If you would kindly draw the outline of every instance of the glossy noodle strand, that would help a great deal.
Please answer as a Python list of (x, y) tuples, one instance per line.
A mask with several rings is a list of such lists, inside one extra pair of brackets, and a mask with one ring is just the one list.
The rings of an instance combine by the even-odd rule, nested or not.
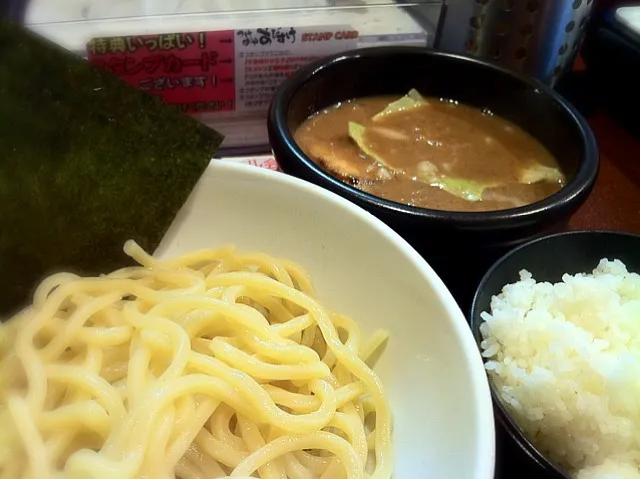
[[(153, 258), (131, 241), (124, 250), (140, 264), (96, 278), (82, 278), (65, 272), (44, 280), (34, 293), (33, 305), (0, 326), (0, 479), (209, 479), (221, 477), (276, 479), (390, 479), (393, 471), (390, 410), (381, 381), (367, 363), (388, 339), (386, 331), (378, 331), (370, 338), (364, 338), (357, 323), (350, 318), (327, 310), (317, 299), (308, 275), (297, 265), (259, 253), (237, 253), (233, 246), (197, 251), (172, 260)], [(366, 420), (375, 412), (375, 422)]]

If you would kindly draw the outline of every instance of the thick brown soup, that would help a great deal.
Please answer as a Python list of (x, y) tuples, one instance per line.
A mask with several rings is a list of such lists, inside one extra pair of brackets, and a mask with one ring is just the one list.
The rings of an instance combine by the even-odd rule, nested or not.
[(367, 192), (397, 202), (425, 208), (454, 211), (482, 211), (506, 209), (533, 203), (549, 196), (561, 189), (565, 181), (556, 161), (540, 143), (516, 125), (487, 112), (455, 102), (423, 97), (413, 91), (396, 104), (397, 97), (375, 97), (358, 99), (337, 105), (316, 114), (303, 123), (295, 134), (296, 141), (308, 156), (333, 174)]

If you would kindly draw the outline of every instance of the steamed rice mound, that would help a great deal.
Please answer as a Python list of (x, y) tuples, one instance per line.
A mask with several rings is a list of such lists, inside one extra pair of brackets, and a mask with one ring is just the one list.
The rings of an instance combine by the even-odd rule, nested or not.
[(640, 275), (628, 272), (623, 262), (603, 259), (591, 274), (564, 275), (561, 283), (537, 283), (530, 273), (522, 271), (518, 282), (504, 287), (502, 293), (492, 298), (491, 313), (482, 313), (483, 356), (487, 358), (486, 367), (503, 401), (525, 433), (542, 452), (581, 479), (640, 479)]

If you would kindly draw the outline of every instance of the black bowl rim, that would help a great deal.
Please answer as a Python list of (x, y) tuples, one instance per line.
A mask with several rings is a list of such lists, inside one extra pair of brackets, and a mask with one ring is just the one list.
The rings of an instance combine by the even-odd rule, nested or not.
[[(433, 50), (425, 47), (405, 46), (384, 46), (363, 48), (339, 53), (316, 61), (300, 69), (279, 87), (272, 101), (268, 115), (268, 127), (271, 144), (279, 143), (292, 154), (296, 162), (317, 178), (322, 185), (356, 199), (361, 204), (415, 218), (447, 223), (452, 221), (461, 226), (474, 227), (480, 226), (505, 225), (515, 220), (532, 221), (552, 212), (559, 215), (573, 211), (587, 198), (595, 183), (599, 168), (599, 149), (595, 136), (586, 121), (573, 105), (552, 89), (536, 79), (496, 64), (461, 54)], [(289, 105), (293, 97), (315, 75), (339, 63), (366, 57), (376, 58), (395, 54), (408, 54), (438, 57), (469, 64), (488, 69), (510, 77), (549, 97), (561, 107), (577, 127), (584, 150), (582, 160), (575, 175), (567, 185), (555, 194), (538, 202), (518, 208), (483, 212), (462, 212), (437, 210), (406, 205), (368, 194), (332, 176), (309, 158), (296, 143), (288, 126), (287, 116)]]
[[(640, 235), (614, 230), (572, 230), (540, 237), (514, 248), (497, 260), (485, 274), (478, 286), (474, 295), (469, 315), (469, 323), (480, 353), (482, 354), (481, 344), (482, 339), (479, 328), (482, 323), (479, 316), (481, 312), (477, 306), (480, 294), (486, 289), (486, 285), (495, 272), (512, 256), (522, 250), (527, 249), (539, 243), (552, 241), (560, 237), (579, 237), (598, 235), (602, 235), (635, 238), (640, 242)], [(569, 473), (562, 467), (547, 457), (527, 438), (510, 413), (506, 409), (495, 387), (491, 377), (487, 374), (491, 394), (498, 419), (521, 449), (546, 469), (551, 469), (556, 473), (567, 479), (571, 479)]]

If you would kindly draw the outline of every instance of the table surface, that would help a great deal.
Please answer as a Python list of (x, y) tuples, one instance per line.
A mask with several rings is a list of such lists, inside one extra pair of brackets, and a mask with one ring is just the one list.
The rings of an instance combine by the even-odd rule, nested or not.
[[(597, 99), (594, 106), (583, 112), (596, 137), (600, 150), (600, 171), (594, 190), (586, 202), (570, 220), (569, 230), (612, 230), (640, 234), (640, 138), (629, 133), (606, 108), (599, 107)], [(568, 88), (575, 94), (575, 98), (568, 98), (580, 102), (585, 96), (592, 98), (597, 95), (593, 87), (586, 87), (581, 93), (574, 90), (583, 90), (579, 85), (586, 80), (579, 79)], [(578, 57), (574, 65), (573, 73), (578, 78), (585, 75), (586, 66), (582, 58)]]
[(630, 135), (611, 117), (600, 111), (596, 111), (588, 120), (598, 140), (601, 156), (600, 173), (592, 195), (571, 220), (569, 225), (571, 229), (603, 229), (624, 231), (640, 235), (640, 140)]

